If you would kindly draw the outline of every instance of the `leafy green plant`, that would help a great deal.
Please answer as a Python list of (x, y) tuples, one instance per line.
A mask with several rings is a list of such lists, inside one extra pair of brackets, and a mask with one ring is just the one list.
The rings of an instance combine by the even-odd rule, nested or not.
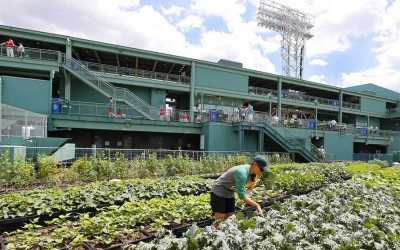
[(57, 164), (58, 164), (57, 160), (53, 157), (49, 156), (39, 155), (37, 160), (37, 164), (38, 172), (37, 171), (38, 178), (42, 180), (47, 182), (52, 181), (56, 181), (56, 175), (58, 172), (58, 168)]
[(29, 249), (38, 248), (38, 247), (47, 249), (64, 247), (69, 248), (73, 248), (88, 243), (96, 247), (101, 247), (120, 242), (134, 234), (139, 232), (141, 226), (146, 226), (148, 230), (156, 230), (162, 227), (207, 219), (211, 211), (208, 194), (197, 196), (176, 196), (169, 198), (156, 198), (145, 201), (136, 201), (128, 202), (120, 207), (114, 206), (109, 208), (109, 210), (102, 212), (97, 215), (92, 217), (87, 214), (81, 215), (78, 221), (73, 221), (59, 222), (52, 223), (52, 227), (47, 229), (38, 228), (34, 225), (27, 226), (28, 230), (24, 232), (19, 232), (9, 235), (8, 239), (10, 248), (19, 248), (22, 246)]
[(95, 168), (92, 163), (91, 159), (85, 157), (77, 160), (72, 164), (71, 169), (73, 171), (79, 175), (79, 179), (85, 182), (93, 181), (97, 180), (97, 173)]

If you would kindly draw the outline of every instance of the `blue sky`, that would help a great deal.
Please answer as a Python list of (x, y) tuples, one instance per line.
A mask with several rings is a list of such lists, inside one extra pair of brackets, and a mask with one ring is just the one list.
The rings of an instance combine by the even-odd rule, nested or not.
[[(216, 61), (221, 58), (242, 62), (248, 68), (281, 74), (280, 45), (280, 38), (279, 34), (258, 27), (255, 18), (259, 0), (87, 0), (83, 1), (71, 0), (15, 0), (8, 3), (8, 8), (0, 8), (0, 24), (28, 28), (126, 45), (138, 48), (152, 50), (211, 61)], [(279, 2), (309, 13), (314, 17), (315, 26), (313, 30), (314, 37), (308, 41), (305, 74), (305, 79), (340, 86), (348, 86), (364, 83), (374, 83), (400, 92), (400, 0), (281, 0)], [(19, 9), (19, 15), (15, 15), (10, 9)]]

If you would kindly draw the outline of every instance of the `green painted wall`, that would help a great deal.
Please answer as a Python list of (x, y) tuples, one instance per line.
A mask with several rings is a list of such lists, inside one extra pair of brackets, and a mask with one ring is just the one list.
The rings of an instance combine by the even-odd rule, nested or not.
[(224, 71), (209, 68), (201, 67), (201, 66), (196, 68), (196, 88), (203, 87), (208, 88), (225, 90), (242, 93), (248, 93), (248, 76), (242, 75), (242, 74)]
[(108, 103), (108, 98), (93, 88), (76, 78), (72, 77), (71, 82), (71, 100), (74, 101), (88, 102), (101, 103)]
[(113, 84), (117, 87), (122, 87), (128, 89), (134, 93), (136, 95), (145, 101), (145, 102), (150, 103), (151, 103), (151, 101), (152, 89), (143, 87), (135, 86), (122, 85), (118, 84)]
[(26, 78), (11, 77), (7, 76), (2, 76), (2, 94), (1, 98), (2, 103), (8, 104), (17, 107), (22, 108), (34, 112), (44, 114), (49, 114), (51, 110), (50, 102), (51, 94), (51, 90), (50, 81), (46, 80), (41, 80)]
[(235, 132), (232, 126), (228, 124), (216, 123), (208, 123), (203, 125), (203, 132), (205, 140), (204, 143), (204, 149), (207, 151), (234, 151), (239, 150), (239, 143), (238, 132)]
[[(352, 160), (353, 154), (353, 134), (340, 134), (336, 132), (324, 131), (318, 131), (317, 135), (324, 140), (324, 144), (327, 154), (330, 158), (329, 160)], [(304, 139), (306, 148), (310, 149), (311, 145), (311, 138), (316, 135), (315, 130), (295, 129), (289, 129), (282, 128), (278, 129), (286, 138), (295, 138)]]
[(386, 114), (386, 102), (381, 100), (378, 100), (366, 97), (362, 97), (361, 100), (361, 111), (368, 112), (377, 113)]
[(151, 105), (156, 108), (160, 108), (161, 106), (165, 106), (166, 92), (166, 90), (156, 89), (151, 89)]
[(346, 88), (349, 90), (358, 91), (356, 92), (372, 94), (378, 97), (382, 97), (395, 100), (400, 100), (400, 94), (394, 91), (378, 86), (374, 84), (362, 84), (364, 85), (360, 85)]
[[(243, 100), (232, 98), (224, 97), (208, 96), (204, 96), (204, 104), (217, 105), (231, 107), (229, 106), (237, 107), (241, 107), (243, 104)], [(196, 101), (198, 101), (199, 104), (200, 102), (200, 97), (198, 97)]]
[[(235, 130), (233, 126), (229, 124), (217, 123), (208, 123), (203, 126), (202, 130), (205, 138), (204, 146), (206, 151), (236, 151), (240, 150), (239, 145), (239, 132)], [(258, 151), (258, 131), (245, 131), (244, 138), (244, 144), (242, 150), (243, 151), (255, 152)]]
[(397, 151), (400, 151), (400, 134), (399, 134), (395, 136), (394, 135), (392, 142), (389, 146), (388, 148), (388, 152), (389, 154)]
[[(371, 127), (371, 126), (380, 128), (381, 126), (380, 118), (372, 117), (370, 117), (369, 120), (369, 127)], [(364, 116), (356, 116), (355, 118), (356, 124), (368, 124), (368, 117)]]
[(329, 160), (352, 160), (353, 158), (353, 135), (349, 134), (338, 135), (340, 134), (333, 132), (326, 132), (324, 135), (324, 146), (327, 153), (327, 156)]
[(258, 150), (258, 131), (245, 131), (244, 140), (244, 145), (243, 150), (249, 152), (257, 152)]

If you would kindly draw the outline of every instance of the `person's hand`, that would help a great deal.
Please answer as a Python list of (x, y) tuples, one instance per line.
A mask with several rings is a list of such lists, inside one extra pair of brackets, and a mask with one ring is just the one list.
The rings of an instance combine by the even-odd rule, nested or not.
[(260, 205), (258, 204), (257, 203), (256, 210), (257, 215), (262, 216), (263, 216), (263, 211)]

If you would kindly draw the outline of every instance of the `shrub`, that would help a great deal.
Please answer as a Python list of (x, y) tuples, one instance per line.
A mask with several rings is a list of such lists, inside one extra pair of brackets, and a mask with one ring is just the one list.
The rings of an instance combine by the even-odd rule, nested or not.
[(71, 167), (71, 170), (79, 175), (79, 179), (84, 182), (93, 181), (97, 180), (97, 173), (95, 167), (94, 165), (93, 167), (92, 161), (91, 159), (84, 157), (86, 158), (77, 159), (79, 160), (75, 161)]
[(56, 177), (58, 170), (57, 164), (58, 164), (57, 160), (54, 157), (50, 156), (39, 155), (37, 161), (37, 170), (38, 168), (37, 174), (38, 178), (44, 181), (56, 181)]
[(115, 157), (117, 158), (112, 166), (112, 177), (115, 178), (121, 178), (119, 179), (125, 178), (128, 176), (128, 172), (129, 172), (127, 160), (125, 158), (123, 154), (119, 153), (117, 153)]
[(33, 164), (26, 162), (22, 160), (17, 160), (14, 164), (15, 174), (12, 182), (16, 184), (16, 186), (20, 186), (29, 185), (33, 183), (35, 179), (35, 173)]

